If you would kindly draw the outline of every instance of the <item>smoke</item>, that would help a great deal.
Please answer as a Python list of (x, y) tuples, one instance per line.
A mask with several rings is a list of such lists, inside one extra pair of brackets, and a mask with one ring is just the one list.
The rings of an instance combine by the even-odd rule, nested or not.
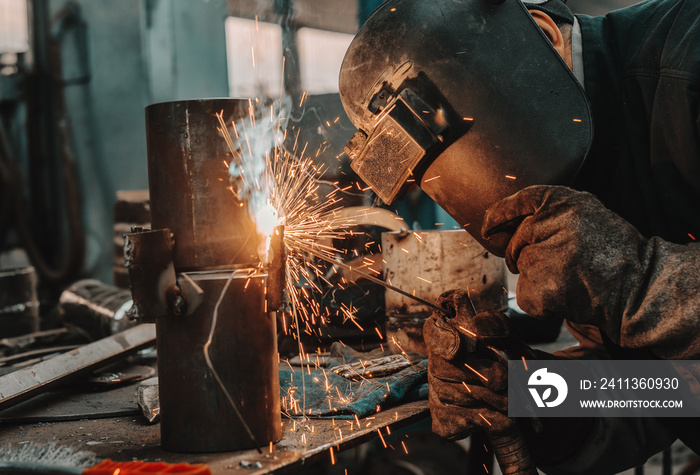
[[(269, 215), (272, 205), (272, 199), (274, 191), (274, 179), (271, 166), (283, 144), (285, 136), (284, 132), (288, 122), (291, 111), (292, 102), (290, 96), (284, 96), (268, 106), (250, 101), (250, 109), (248, 118), (240, 122), (241, 128), (238, 139), (234, 142), (235, 149), (240, 151), (240, 163), (232, 161), (229, 167), (229, 173), (233, 182), (241, 185), (237, 186), (239, 199), (248, 204), (251, 216), (258, 217), (261, 213)], [(270, 234), (271, 230), (259, 230), (263, 234)], [(270, 216), (262, 216), (269, 220)], [(281, 220), (283, 216), (276, 217)]]
[(246, 205), (259, 233), (263, 238), (259, 254), (264, 262), (269, 238), (275, 226), (285, 223), (280, 207), (276, 202), (277, 188), (277, 178), (275, 174), (275, 161), (282, 159), (285, 132), (292, 109), (292, 98), (286, 95), (274, 101), (265, 103), (256, 99), (249, 99), (248, 116), (231, 123), (233, 137), (229, 132), (228, 126), (223, 121), (221, 114), (217, 114), (221, 126), (221, 130), (232, 154), (232, 159), (228, 168), (232, 189), (240, 202)]

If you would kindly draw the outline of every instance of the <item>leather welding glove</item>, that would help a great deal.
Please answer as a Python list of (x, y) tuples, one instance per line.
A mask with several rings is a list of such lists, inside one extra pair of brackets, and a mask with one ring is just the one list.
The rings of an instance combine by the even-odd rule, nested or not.
[[(450, 439), (464, 438), (476, 430), (484, 430), (489, 437), (492, 447), (502, 469), (507, 466), (510, 473), (536, 473), (530, 453), (535, 448), (542, 462), (551, 464), (559, 460), (558, 456), (566, 457), (579, 447), (590, 431), (589, 419), (559, 420), (544, 426), (531, 419), (517, 421), (507, 417), (507, 362), (487, 347), (499, 349), (515, 349), (527, 359), (551, 359), (554, 355), (534, 350), (514, 340), (509, 319), (499, 312), (486, 312), (475, 314), (466, 292), (459, 290), (451, 290), (441, 295), (437, 303), (448, 312), (449, 316), (436, 312), (426, 321), (423, 332), (429, 355), (428, 375), (429, 387), (429, 401), (433, 432)], [(557, 452), (551, 457), (552, 448)]]
[(423, 331), (429, 358), (428, 370), (429, 400), (433, 431), (446, 438), (457, 439), (465, 437), (476, 429), (482, 429), (489, 433), (503, 433), (512, 428), (514, 421), (506, 416), (507, 410), (507, 367), (489, 355), (477, 351), (481, 346), (510, 336), (509, 318), (497, 312), (486, 312), (475, 315), (466, 292), (462, 290), (452, 290), (440, 295), (437, 304), (449, 312), (450, 318), (436, 311), (426, 322)]
[(533, 186), (524, 189), (487, 209), (481, 233), (486, 238), (500, 232), (513, 234), (505, 251), (506, 264), (511, 271), (520, 274), (517, 286), (517, 303), (524, 311), (535, 317), (561, 316), (577, 323), (596, 325), (614, 343), (627, 348), (648, 348), (659, 357), (692, 359), (700, 356), (700, 341), (698, 337), (700, 304), (700, 242), (683, 245), (673, 244), (657, 238), (646, 239), (630, 224), (608, 209), (593, 195), (558, 186)]

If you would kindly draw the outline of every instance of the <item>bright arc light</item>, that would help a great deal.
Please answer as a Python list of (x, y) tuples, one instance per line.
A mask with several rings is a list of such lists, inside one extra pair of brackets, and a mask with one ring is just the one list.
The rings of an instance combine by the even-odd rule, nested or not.
[(274, 228), (283, 222), (282, 218), (278, 215), (277, 211), (270, 202), (266, 202), (266, 204), (255, 212), (254, 218), (257, 231), (263, 238), (258, 251), (258, 255), (262, 263), (269, 263), (269, 249)]
[(256, 227), (259, 233), (264, 236), (267, 237), (272, 234), (275, 227), (281, 224), (281, 220), (277, 213), (276, 209), (268, 202), (255, 213), (255, 221)]

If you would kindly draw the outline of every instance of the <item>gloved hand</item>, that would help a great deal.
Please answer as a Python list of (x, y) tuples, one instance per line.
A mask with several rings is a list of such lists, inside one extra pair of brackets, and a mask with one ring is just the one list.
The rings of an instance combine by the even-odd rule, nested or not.
[[(429, 389), (429, 402), (434, 432), (444, 437), (454, 439), (466, 437), (472, 431), (480, 428), (490, 433), (502, 433), (513, 427), (514, 421), (507, 417), (507, 367), (497, 360), (496, 356), (484, 357), (483, 346), (510, 337), (510, 328), (508, 318), (497, 312), (486, 312), (475, 315), (466, 292), (462, 290), (451, 290), (441, 295), (437, 304), (455, 316), (449, 318), (436, 311), (425, 323), (423, 332), (429, 355), (428, 375)], [(478, 348), (481, 354), (476, 354)]]
[(591, 194), (557, 186), (531, 186), (491, 206), (487, 211), (482, 228), (482, 235), (486, 238), (500, 232), (511, 232), (512, 236), (505, 252), (506, 264), (511, 271), (520, 274), (517, 287), (518, 306), (534, 317), (561, 316), (578, 323), (596, 325), (614, 342), (624, 347), (635, 348), (646, 347), (665, 358), (694, 358), (700, 355), (697, 318), (700, 312), (700, 245), (696, 243), (683, 246), (666, 242), (658, 238), (646, 239), (633, 226), (605, 207)]
[(487, 433), (494, 453), (503, 473), (509, 475), (536, 475), (537, 471), (525, 441), (515, 421), (507, 417), (507, 360), (496, 348), (513, 346), (509, 318), (498, 312), (484, 312), (476, 315), (466, 292), (462, 290), (452, 290), (441, 295), (437, 303), (447, 310), (448, 315), (436, 311), (424, 324), (424, 336), (429, 354), (428, 376), (429, 386), (429, 402), (434, 432), (446, 438), (463, 438), (475, 430), (482, 429)]

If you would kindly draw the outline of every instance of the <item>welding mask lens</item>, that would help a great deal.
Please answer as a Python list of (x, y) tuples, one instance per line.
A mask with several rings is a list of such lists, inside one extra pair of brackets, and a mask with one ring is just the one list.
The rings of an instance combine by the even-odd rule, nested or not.
[(386, 204), (391, 204), (404, 190), (415, 166), (421, 161), (425, 154), (425, 150), (417, 143), (391, 115), (387, 113), (375, 129), (357, 158), (352, 161), (351, 165), (353, 169), (375, 192)]
[(415, 173), (419, 173), (427, 161), (426, 156), (430, 150), (432, 156), (438, 149), (442, 141), (441, 133), (446, 129), (447, 124), (441, 111), (437, 112), (424, 102), (409, 89), (404, 89), (385, 109), (374, 128), (372, 133), (353, 160), (351, 165), (353, 169), (376, 193), (386, 204), (390, 204), (405, 191), (408, 179)]

